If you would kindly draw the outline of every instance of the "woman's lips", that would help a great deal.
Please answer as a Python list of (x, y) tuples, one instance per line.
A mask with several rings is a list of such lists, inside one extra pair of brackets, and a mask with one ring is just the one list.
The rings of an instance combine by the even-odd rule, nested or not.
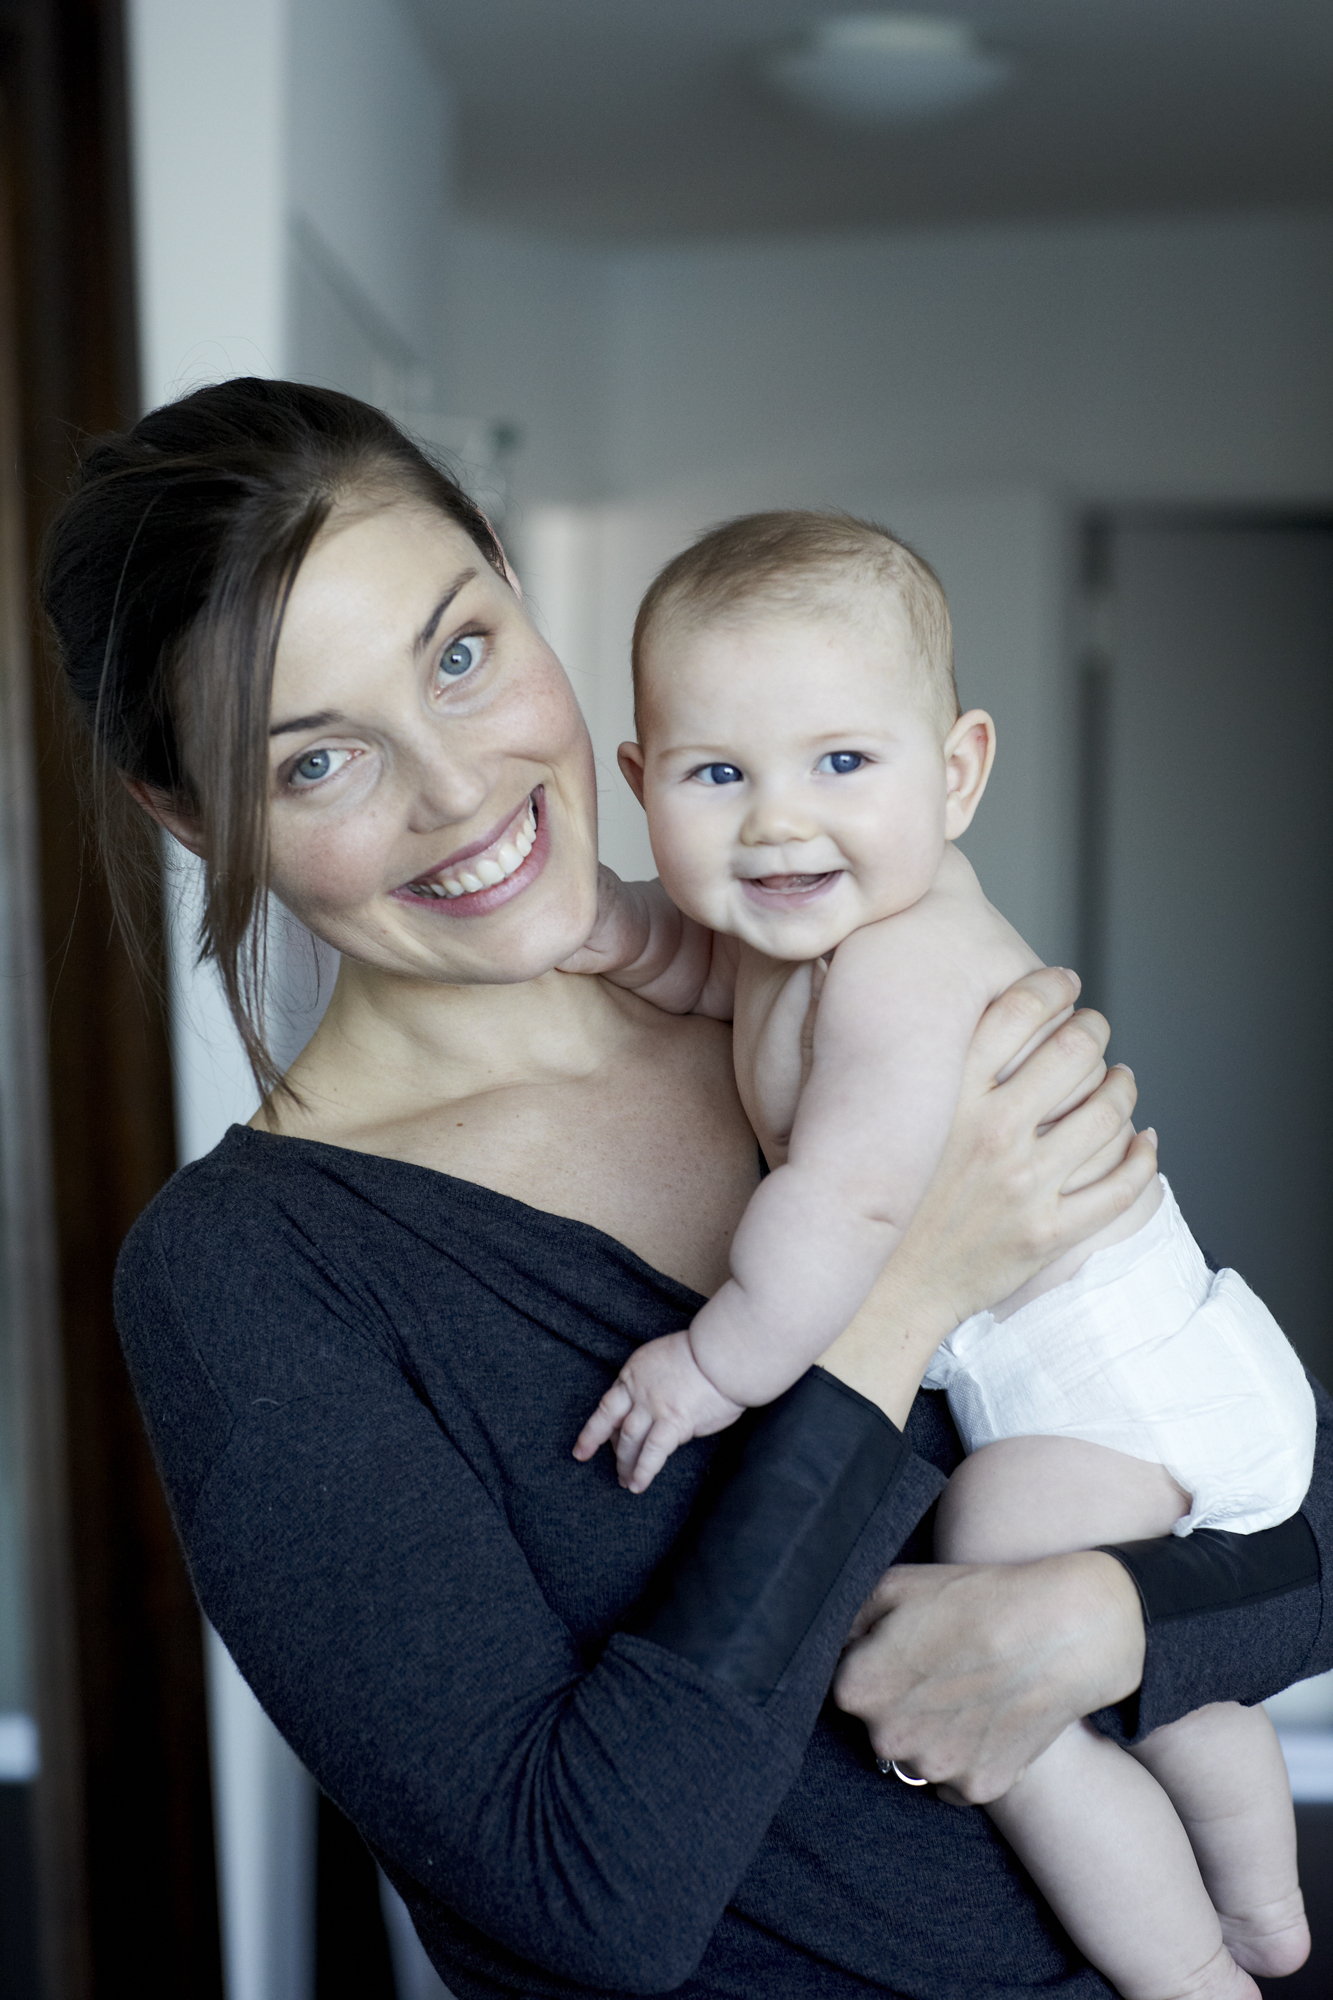
[(522, 891), (539, 873), (550, 851), (550, 839), (544, 807), (544, 787), (538, 786), (512, 818), (483, 846), (475, 845), (393, 892), (398, 900), (454, 917), (484, 916)]

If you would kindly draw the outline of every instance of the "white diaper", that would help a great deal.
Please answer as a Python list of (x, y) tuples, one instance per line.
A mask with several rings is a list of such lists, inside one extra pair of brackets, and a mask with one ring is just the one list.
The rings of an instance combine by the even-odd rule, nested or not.
[(923, 1385), (947, 1391), (950, 1410), (968, 1451), (1014, 1436), (1050, 1435), (1083, 1439), (1165, 1467), (1192, 1499), (1191, 1512), (1174, 1526), (1179, 1536), (1203, 1526), (1255, 1533), (1296, 1513), (1308, 1489), (1313, 1463), (1316, 1407), (1297, 1355), (1266, 1308), (1234, 1270), (1211, 1274), (1163, 1177), (1163, 1202), (1149, 1224), (1127, 1240), (1091, 1255), (1074, 1277), (998, 1322), (986, 1311), (962, 1323), (937, 1351)]

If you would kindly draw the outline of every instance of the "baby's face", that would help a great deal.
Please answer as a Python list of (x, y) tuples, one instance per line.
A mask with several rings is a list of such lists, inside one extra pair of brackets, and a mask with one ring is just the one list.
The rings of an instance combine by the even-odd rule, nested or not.
[(946, 762), (937, 727), (928, 713), (902, 615), (891, 601), (862, 618), (816, 609), (700, 628), (668, 623), (649, 640), (641, 695), (644, 798), (652, 846), (663, 883), (679, 908), (712, 929), (736, 936), (774, 958), (807, 961), (830, 950), (853, 930), (918, 902), (936, 879), (946, 845)]

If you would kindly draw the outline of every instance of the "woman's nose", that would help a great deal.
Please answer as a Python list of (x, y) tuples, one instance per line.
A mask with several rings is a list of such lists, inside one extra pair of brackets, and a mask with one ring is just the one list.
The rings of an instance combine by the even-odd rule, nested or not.
[(434, 833), (444, 826), (462, 824), (480, 813), (492, 788), (492, 776), (484, 762), (473, 756), (451, 755), (445, 746), (435, 741), (428, 752), (413, 759), (408, 775), (409, 788), (408, 825), (413, 833)]

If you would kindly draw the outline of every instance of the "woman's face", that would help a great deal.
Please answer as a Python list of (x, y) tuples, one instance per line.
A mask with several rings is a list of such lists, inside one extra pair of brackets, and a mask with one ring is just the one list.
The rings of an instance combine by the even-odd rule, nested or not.
[(590, 740), (564, 671), (529, 620), (518, 597), (458, 526), (420, 504), (345, 509), (320, 534), (297, 574), (284, 617), (274, 674), (270, 740), (270, 868), (272, 890), (313, 931), (343, 953), (393, 973), (452, 983), (508, 983), (537, 976), (576, 949), (590, 931), (596, 911), (595, 785)]

